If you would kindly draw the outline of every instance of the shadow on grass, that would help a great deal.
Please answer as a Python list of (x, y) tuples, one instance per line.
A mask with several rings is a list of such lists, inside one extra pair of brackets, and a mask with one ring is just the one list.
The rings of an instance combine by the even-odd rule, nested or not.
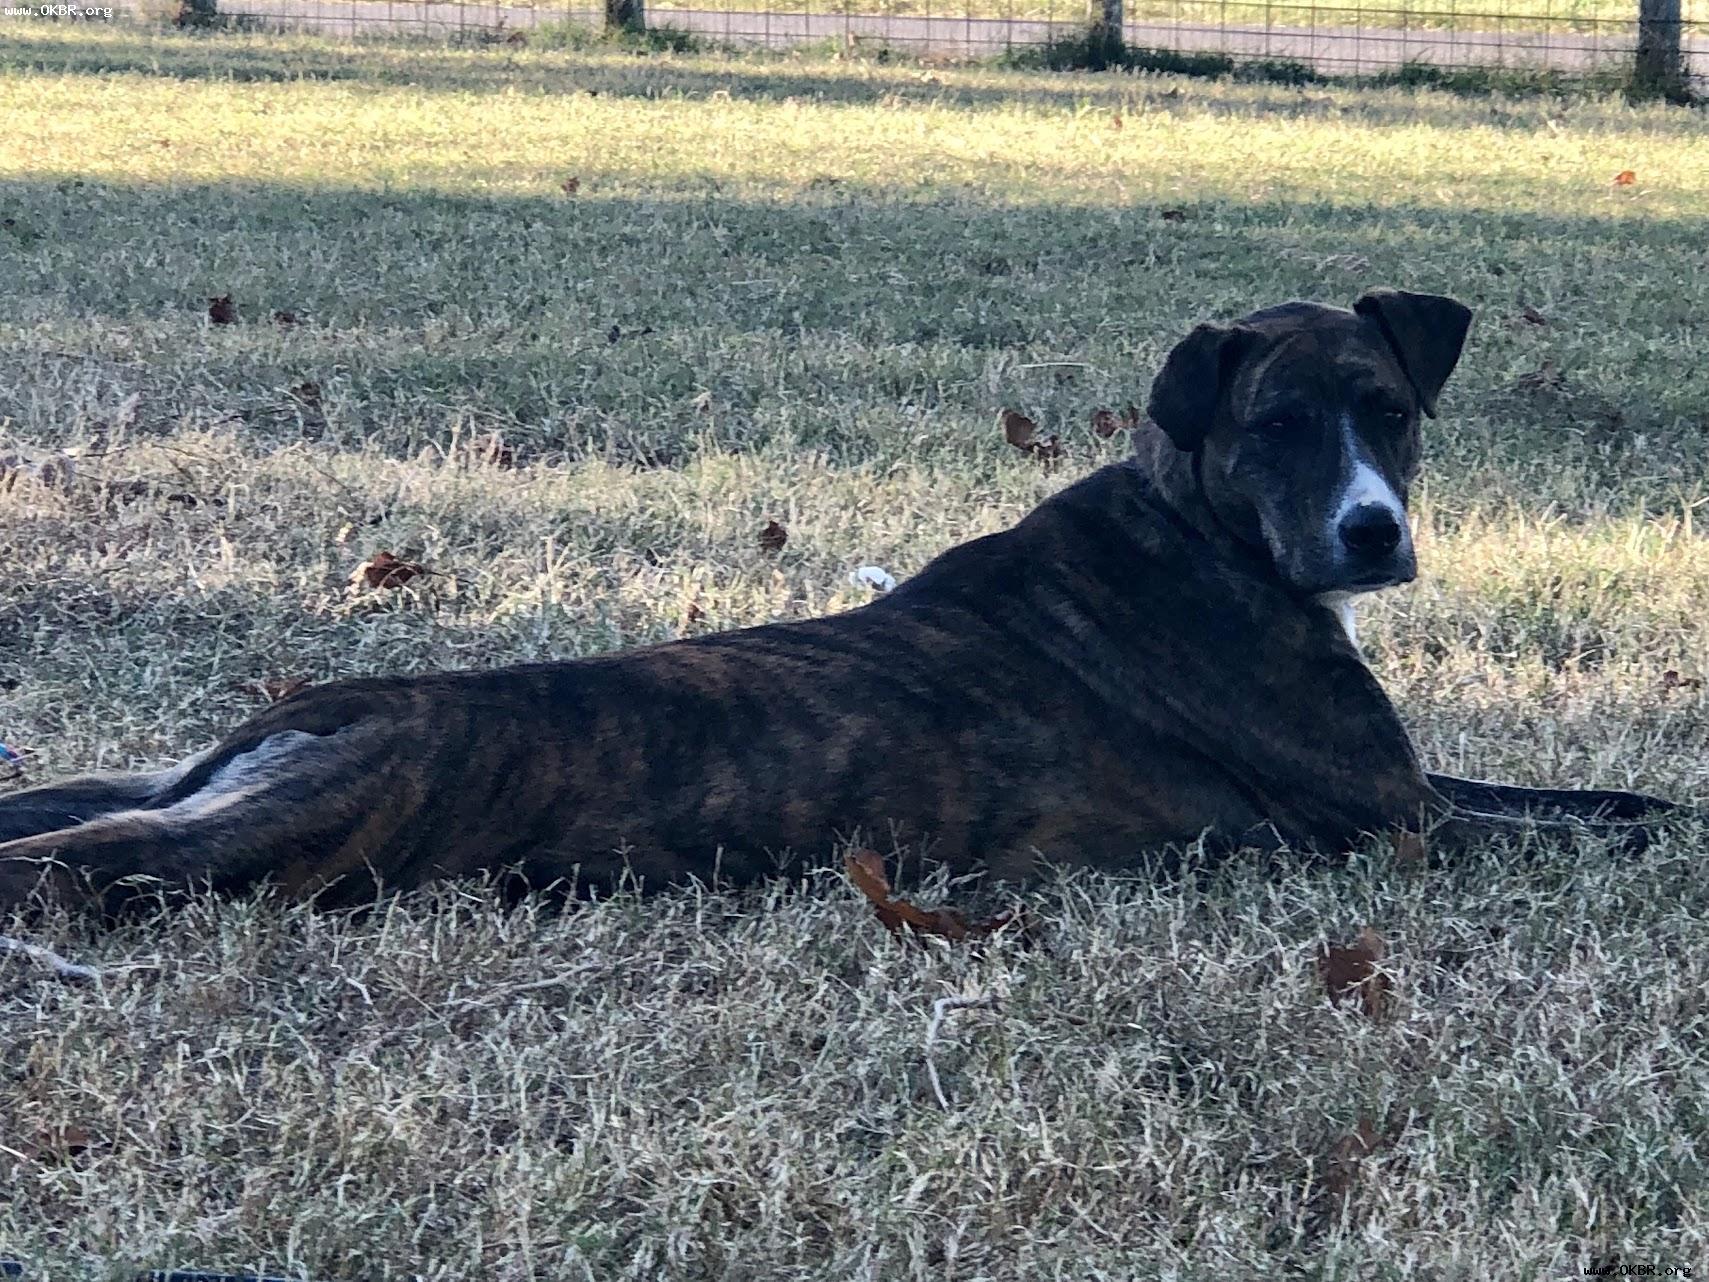
[[(37, 318), (0, 348), (0, 411), (12, 434), (57, 443), (87, 435), (129, 394), (142, 396), (141, 425), (239, 421), (257, 439), (366, 443), (404, 455), (460, 429), (501, 426), (528, 449), (592, 449), (640, 466), (670, 466), (709, 441), (728, 451), (785, 443), (853, 464), (962, 452), (1004, 397), (1079, 431), (1091, 406), (1139, 401), (1164, 351), (1196, 321), (1300, 296), (1343, 304), (1377, 283), (1457, 293), (1482, 314), (1443, 435), (1465, 445), (1456, 465), (1519, 488), (1557, 468), (1593, 477), (1598, 491), (1640, 501), (1698, 483), (1709, 468), (1709, 367), (1686, 350), (1701, 307), (1678, 281), (1709, 272), (1709, 236), (1675, 224), (1388, 204), (1208, 201), (1167, 220), (1156, 209), (1047, 202), (1007, 206), (955, 189), (903, 200), (885, 188), (844, 181), (765, 199), (691, 190), (632, 197), (486, 196), (230, 182), (142, 185), (8, 180), (0, 183), (0, 267), (15, 313)], [(1541, 330), (1509, 323), (1535, 288), (1571, 307), (1575, 323)], [(210, 324), (208, 298), (231, 294), (238, 323)]]
[[(1333, 118), (1345, 116), (1377, 124), (1501, 127), (1529, 131), (1541, 128), (1548, 112), (1538, 100), (1493, 98), (1476, 105), (1431, 93), (1327, 93), (1327, 82), (1297, 64), (1238, 64), (1222, 55), (1134, 50), (1127, 72), (1018, 78), (1011, 73), (935, 70), (927, 80), (917, 67), (886, 67), (882, 58), (835, 62), (827, 54), (756, 51), (702, 56), (684, 52), (656, 58), (619, 40), (587, 37), (571, 24), (553, 24), (542, 43), (560, 48), (509, 46), (450, 48), (438, 41), (377, 40), (340, 44), (311, 38), (226, 32), (160, 34), (101, 32), (89, 42), (24, 38), (0, 46), (0, 69), (13, 73), (132, 75), (239, 83), (350, 82), (409, 86), (444, 92), (506, 92), (521, 88), (547, 95), (590, 93), (651, 99), (726, 96), (758, 100), (809, 99), (834, 103), (919, 102), (996, 110), (1049, 105), (1073, 112), (1101, 99), (1114, 108), (1210, 113), (1233, 118)], [(1401, 90), (1459, 87), (1451, 76), (1406, 67), (1371, 84)], [(1683, 112), (1650, 121), (1651, 129), (1695, 137), (1702, 121)], [(1021, 57), (1051, 66), (1049, 49)], [(1550, 92), (1554, 82), (1537, 80), (1532, 94)], [(656, 39), (673, 48), (676, 36), (667, 32)], [(1239, 83), (1204, 83), (1207, 76)]]

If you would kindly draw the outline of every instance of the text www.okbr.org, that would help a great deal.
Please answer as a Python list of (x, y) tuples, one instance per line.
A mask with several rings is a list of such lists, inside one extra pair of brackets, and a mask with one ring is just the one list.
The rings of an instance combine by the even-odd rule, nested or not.
[(15, 18), (19, 17), (112, 19), (114, 12), (111, 7), (87, 7), (71, 4), (48, 4), (28, 6), (6, 6), (0, 10), (6, 17)]
[(1693, 1277), (1693, 1268), (1683, 1265), (1661, 1265), (1645, 1263), (1610, 1263), (1585, 1266), (1582, 1274), (1587, 1277), (1630, 1278), (1674, 1278), (1689, 1279)]

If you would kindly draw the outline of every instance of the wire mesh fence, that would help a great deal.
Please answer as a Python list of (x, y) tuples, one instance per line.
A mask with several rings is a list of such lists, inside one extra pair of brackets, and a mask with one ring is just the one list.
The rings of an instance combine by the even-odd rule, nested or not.
[[(1709, 93), (1709, 0), (1436, 0), (1124, 0), (1094, 0), (1091, 13), (1085, 0), (645, 0), (645, 25), (654, 32), (679, 32), (712, 43), (773, 48), (811, 44), (880, 49), (953, 59), (1020, 54), (1071, 62), (1107, 5), (1113, 6), (1121, 56), (1128, 65), (1210, 72), (1251, 67), (1280, 78), (1384, 76), (1425, 81), (1467, 73), (1627, 82), (1644, 63), (1641, 45), (1660, 45), (1681, 90)], [(220, 15), (260, 25), (361, 36), (394, 34), (528, 43), (557, 29), (597, 30), (609, 22), (607, 11), (582, 0), (216, 0)]]

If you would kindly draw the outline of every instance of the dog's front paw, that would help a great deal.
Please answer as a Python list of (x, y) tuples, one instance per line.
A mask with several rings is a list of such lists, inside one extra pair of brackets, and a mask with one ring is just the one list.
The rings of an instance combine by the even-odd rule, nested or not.
[(1639, 793), (1620, 791), (1597, 792), (1595, 799), (1597, 811), (1600, 818), (1611, 821), (1629, 821), (1656, 818), (1670, 814), (1684, 815), (1684, 808), (1676, 803), (1657, 797)]

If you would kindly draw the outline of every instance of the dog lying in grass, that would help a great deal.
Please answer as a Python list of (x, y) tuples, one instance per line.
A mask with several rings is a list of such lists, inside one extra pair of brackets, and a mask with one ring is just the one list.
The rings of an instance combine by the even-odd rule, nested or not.
[(1424, 833), (1435, 850), (1533, 827), (1637, 836), (1669, 803), (1633, 793), (1514, 788), (1424, 773), (1406, 731), (1351, 638), (1350, 599), (1415, 576), (1406, 502), (1420, 463), (1420, 427), (1458, 361), (1471, 315), (1449, 298), (1375, 289), (1347, 309), (1293, 302), (1191, 331), (1157, 373), (1134, 456), (1061, 491), (1011, 529), (950, 549), (879, 601), (833, 617), (774, 624), (565, 663), (336, 682), (288, 696), (200, 755), (164, 771), (73, 778), (0, 798), (0, 906), (19, 904), (44, 886), (65, 899), (113, 908), (139, 888), (242, 890), (259, 883), (341, 904), (442, 877), (518, 868), (532, 885), (659, 886), (694, 878), (749, 882), (857, 830), (920, 846), (952, 868), (1023, 878), (1040, 860), (1121, 869), (1152, 848), (1202, 839), (1227, 847), (1342, 849), (1371, 834)]

